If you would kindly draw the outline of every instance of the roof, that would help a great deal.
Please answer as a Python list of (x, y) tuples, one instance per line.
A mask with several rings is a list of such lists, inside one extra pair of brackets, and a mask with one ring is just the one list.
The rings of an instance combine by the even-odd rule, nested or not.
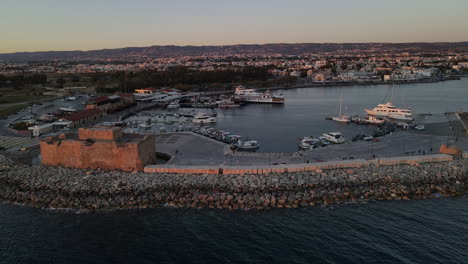
[(107, 97), (109, 98), (107, 99), (114, 100), (112, 99), (117, 99), (122, 98), (118, 95), (112, 95)]
[(133, 94), (123, 93), (116, 93), (116, 95), (119, 95), (121, 97), (133, 97)]
[(97, 97), (90, 100), (90, 102), (99, 103), (104, 102), (110, 100), (107, 96), (100, 96), (102, 97)]
[(135, 89), (135, 91), (152, 91), (156, 90), (156, 88), (150, 87), (146, 88), (138, 89)]
[(77, 113), (66, 116), (64, 119), (74, 122), (96, 115), (102, 112), (100, 109), (96, 108), (91, 108), (93, 109), (88, 109)]

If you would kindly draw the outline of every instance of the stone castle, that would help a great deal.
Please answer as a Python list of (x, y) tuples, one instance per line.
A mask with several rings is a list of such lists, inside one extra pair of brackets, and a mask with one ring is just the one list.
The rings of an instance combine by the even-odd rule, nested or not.
[(155, 135), (150, 135), (128, 134), (122, 133), (122, 129), (117, 127), (110, 128), (102, 127), (93, 127), (91, 128), (79, 128), (78, 134), (74, 133), (62, 134), (57, 137), (48, 137), (41, 140), (40, 145), (42, 160), (42, 164), (46, 165), (79, 168), (132, 171), (143, 171), (146, 164), (156, 164)]

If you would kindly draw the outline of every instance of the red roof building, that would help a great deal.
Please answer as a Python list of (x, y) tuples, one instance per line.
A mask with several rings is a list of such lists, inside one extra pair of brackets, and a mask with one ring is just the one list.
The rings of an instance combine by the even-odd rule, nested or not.
[(97, 108), (93, 108), (91, 109), (86, 109), (80, 112), (69, 115), (65, 117), (64, 118), (64, 119), (72, 122), (72, 127), (76, 128), (80, 126), (85, 125), (97, 120), (102, 117), (103, 113), (104, 112)]

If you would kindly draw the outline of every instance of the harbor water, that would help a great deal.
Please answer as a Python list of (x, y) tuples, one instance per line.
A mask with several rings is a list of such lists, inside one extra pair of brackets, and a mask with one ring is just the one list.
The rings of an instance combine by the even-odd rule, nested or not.
[[(296, 152), (299, 139), (305, 136), (313, 136), (317, 137), (324, 133), (336, 131), (342, 132), (345, 137), (349, 140), (357, 134), (370, 134), (376, 127), (341, 123), (335, 121), (325, 120), (325, 118), (338, 115), (339, 111), (340, 97), (343, 97), (342, 108), (342, 114), (365, 116), (364, 109), (372, 109), (382, 102), (386, 96), (396, 107), (403, 108), (409, 107), (413, 113), (419, 113), (442, 114), (446, 112), (457, 111), (464, 109), (468, 111), (468, 77), (463, 79), (436, 83), (430, 83), (395, 85), (375, 85), (293, 89), (280, 91), (286, 99), (286, 103), (282, 105), (252, 104), (234, 109), (224, 109), (218, 110), (218, 122), (216, 126), (220, 129), (224, 129), (259, 141), (261, 145), (259, 152)], [(388, 92), (393, 87), (393, 91)]]
[[(391, 101), (397, 108), (410, 108), (414, 114), (433, 114), (436, 118), (430, 118), (435, 122), (447, 121), (442, 113), (468, 109), (468, 78), (461, 79), (435, 83), (406, 84), (398, 85), (363, 85), (336, 87), (321, 87), (292, 89), (275, 91), (284, 95), (286, 102), (282, 105), (260, 104), (248, 104), (238, 108), (226, 109), (203, 109), (157, 110), (147, 111), (146, 114), (157, 115), (156, 119), (165, 120), (175, 120), (170, 115), (177, 112), (196, 112), (217, 113), (217, 124), (210, 125), (219, 130), (225, 130), (249, 140), (257, 140), (261, 146), (258, 152), (294, 152), (298, 150), (299, 139), (305, 136), (313, 136), (318, 137), (327, 132), (340, 132), (350, 141), (356, 134), (372, 134), (376, 126), (339, 123), (335, 121), (325, 120), (326, 117), (337, 116), (339, 112), (340, 100), (342, 96), (342, 114), (365, 116), (365, 109), (371, 109), (384, 102)], [(176, 124), (154, 123), (151, 129), (146, 129), (141, 127), (131, 128), (127, 131), (145, 133), (159, 133), (162, 126), (168, 131), (175, 127), (195, 127), (193, 123), (186, 121), (182, 125)], [(142, 116), (128, 119), (133, 120), (138, 119), (140, 123), (150, 117)], [(187, 118), (180, 118), (177, 120), (187, 120)]]

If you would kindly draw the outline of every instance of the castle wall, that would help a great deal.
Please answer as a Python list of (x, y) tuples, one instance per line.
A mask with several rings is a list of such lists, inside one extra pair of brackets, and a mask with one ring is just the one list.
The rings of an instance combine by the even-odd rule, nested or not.
[[(76, 139), (66, 139), (58, 140), (49, 138), (40, 142), (42, 162), (45, 165), (95, 169), (133, 171), (143, 171), (145, 165), (150, 164), (155, 164), (156, 160), (155, 145), (155, 140), (154, 136), (147, 136), (138, 140), (131, 140), (128, 142), (121, 142), (108, 139), (104, 140), (88, 141)], [(121, 135), (120, 131), (105, 133), (101, 131), (95, 136), (89, 130), (85, 133), (80, 133), (80, 138), (96, 138), (100, 136), (113, 137)]]

